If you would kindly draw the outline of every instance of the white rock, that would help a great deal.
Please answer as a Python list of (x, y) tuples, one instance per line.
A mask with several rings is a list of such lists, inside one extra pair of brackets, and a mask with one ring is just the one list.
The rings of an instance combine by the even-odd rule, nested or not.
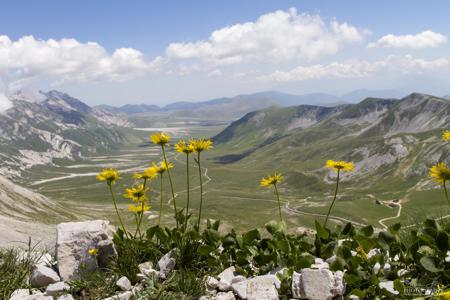
[(247, 281), (247, 300), (277, 300), (279, 299), (277, 290), (272, 279), (267, 276), (274, 276), (272, 275), (267, 275), (265, 276), (259, 276)]
[(337, 258), (336, 255), (331, 256), (330, 258), (326, 259), (326, 263), (330, 264), (329, 265), (334, 263), (335, 262)]
[(197, 300), (211, 300), (213, 299), (209, 296), (202, 296)]
[(376, 248), (372, 249), (367, 253), (367, 258), (369, 259), (376, 255), (380, 254), (381, 253), (380, 249)]
[(23, 299), (24, 300), (54, 300), (53, 296), (48, 296), (44, 294), (40, 293), (41, 294), (37, 294), (31, 295)]
[(10, 298), (8, 299), (11, 300), (22, 300), (30, 295), (30, 291), (27, 289), (17, 289), (12, 293)]
[(292, 286), (291, 284), (292, 290), (293, 298), (298, 299), (300, 299), (301, 296), (300, 283), (301, 274), (294, 271), (292, 275)]
[(390, 272), (391, 270), (391, 265), (389, 263), (385, 263), (385, 265), (383, 267), (383, 272), (386, 273)]
[(315, 269), (305, 268), (307, 269), (302, 269), (300, 273), (293, 272), (292, 281), (292, 292), (294, 298), (319, 299), (329, 300), (336, 296), (342, 296), (345, 291), (345, 285), (343, 279), (343, 274), (340, 270), (334, 273), (327, 269)]
[(44, 287), (52, 283), (54, 283), (60, 281), (60, 277), (58, 275), (54, 270), (48, 267), (41, 265), (36, 265), (33, 269), (31, 274), (30, 281), (30, 285), (35, 288), (39, 288)]
[(61, 282), (58, 282), (48, 285), (45, 292), (47, 295), (54, 296), (65, 291), (69, 291), (70, 290), (70, 286), (63, 281), (59, 281)]
[(400, 293), (394, 289), (394, 282), (392, 281), (383, 281), (379, 283), (379, 287), (386, 290), (392, 294), (394, 295), (398, 295)]
[(219, 283), (218, 287), (220, 291), (229, 291), (231, 288), (231, 283), (236, 274), (235, 275), (236, 270), (234, 266), (232, 266), (222, 271), (218, 276), (219, 279)]
[(131, 290), (132, 286), (130, 280), (125, 276), (123, 276), (117, 280), (116, 285), (119, 289), (123, 291), (127, 291)]
[(236, 283), (247, 280), (247, 278), (246, 277), (241, 275), (239, 275), (235, 276), (233, 279), (232, 277), (231, 284)]
[(230, 292), (220, 292), (216, 295), (215, 300), (234, 300), (236, 299), (233, 293), (234, 292), (228, 291)]
[(140, 273), (145, 275), (147, 276), (153, 268), (153, 264), (150, 262), (146, 262), (139, 264), (138, 267), (140, 271)]
[(74, 300), (73, 296), (70, 294), (66, 294), (64, 295), (63, 295), (57, 298), (57, 300)]
[(247, 299), (247, 280), (242, 281), (236, 282), (231, 284), (231, 289), (239, 298), (240, 299)]
[(102, 299), (105, 300), (127, 300), (131, 299), (132, 295), (133, 295), (131, 291), (126, 291), (107, 298)]
[(217, 289), (219, 284), (219, 282), (216, 278), (209, 276), (207, 276), (205, 282), (207, 288), (210, 289)]
[(381, 266), (379, 262), (376, 262), (375, 265), (374, 265), (372, 270), (374, 275), (378, 274), (381, 268)]
[[(61, 223), (57, 227), (56, 255), (60, 275), (63, 280), (71, 280), (79, 278), (82, 274), (90, 272), (99, 267), (107, 267), (111, 257), (116, 254), (113, 242), (113, 228), (109, 225), (109, 221), (98, 220), (93, 221)], [(98, 249), (98, 255), (94, 256), (89, 254), (88, 249)]]
[(175, 259), (172, 257), (173, 253), (173, 249), (171, 251), (167, 253), (159, 260), (157, 265), (158, 267), (159, 273), (159, 277), (164, 280), (175, 267), (176, 263)]

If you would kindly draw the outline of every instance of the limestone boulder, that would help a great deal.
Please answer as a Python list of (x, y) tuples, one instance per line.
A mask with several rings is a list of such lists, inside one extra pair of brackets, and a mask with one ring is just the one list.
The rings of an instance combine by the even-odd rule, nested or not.
[[(113, 228), (109, 225), (109, 221), (99, 220), (93, 220), (95, 221), (75, 222), (62, 223), (57, 226), (56, 256), (59, 272), (62, 280), (66, 281), (80, 278), (85, 273), (91, 272), (99, 267), (103, 268), (107, 266), (112, 256), (117, 255), (113, 243)], [(98, 250), (97, 254), (93, 255), (89, 253), (90, 248)]]

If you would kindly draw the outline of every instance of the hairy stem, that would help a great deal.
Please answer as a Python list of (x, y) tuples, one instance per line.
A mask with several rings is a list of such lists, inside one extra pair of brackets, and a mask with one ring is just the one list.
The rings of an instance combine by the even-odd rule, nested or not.
[[(176, 201), (175, 196), (172, 179), (171, 175), (170, 170), (171, 169), (167, 168), (167, 171), (170, 185), (174, 208), (175, 214), (175, 219), (177, 228), (178, 228), (177, 211)], [(165, 164), (168, 166), (168, 162), (167, 159), (164, 145), (162, 145), (162, 151)]]
[(113, 191), (111, 183), (108, 183), (108, 185), (111, 195), (115, 209), (117, 215), (121, 226), (123, 230), (125, 235), (128, 237), (128, 233), (125, 228), (124, 224), (120, 216), (117, 205), (116, 200), (116, 198)]
[(197, 162), (198, 166), (199, 177), (200, 183), (200, 203), (198, 220), (197, 225), (198, 230), (200, 231), (200, 226), (202, 210), (203, 196), (203, 183), (201, 167), (200, 154), (200, 152), (198, 152)]
[(186, 230), (187, 226), (188, 216), (189, 212), (190, 196), (190, 187), (189, 168), (189, 153), (186, 153), (186, 174), (187, 182), (186, 180), (187, 188), (187, 196), (186, 209), (185, 222), (184, 226), (184, 230)]
[(446, 182), (444, 179), (443, 183), (443, 187), (447, 201), (450, 207), (450, 201), (448, 195), (448, 193), (446, 187)]
[(278, 188), (276, 183), (275, 182), (274, 186), (278, 202), (279, 212), (280, 221), (283, 221), (282, 217), (281, 208), (281, 204), (279, 194)]
[[(142, 207), (140, 217), (137, 225), (137, 229), (135, 235), (135, 237), (138, 231), (140, 236), (142, 239), (142, 234), (140, 230), (140, 227), (142, 222), (144, 211), (144, 201), (142, 201)], [(145, 191), (147, 180), (148, 179), (144, 179), (143, 188), (144, 192)], [(144, 196), (145, 198), (145, 195)]]
[(337, 171), (337, 175), (336, 186), (333, 200), (328, 210), (324, 224), (324, 227), (326, 227), (327, 222), (333, 206), (335, 202), (337, 196), (339, 183), (340, 175), (340, 170), (338, 169)]
[(161, 174), (160, 177), (160, 205), (159, 214), (158, 225), (162, 224), (161, 223), (162, 214), (163, 200), (163, 174)]

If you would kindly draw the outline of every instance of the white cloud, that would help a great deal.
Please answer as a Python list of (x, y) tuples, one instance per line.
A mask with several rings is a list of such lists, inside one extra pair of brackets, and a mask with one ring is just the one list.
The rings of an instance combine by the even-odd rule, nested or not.
[(163, 58), (159, 57), (149, 62), (140, 51), (130, 48), (118, 48), (110, 55), (104, 47), (94, 42), (82, 43), (74, 39), (66, 39), (56, 40), (52, 39), (44, 40), (36, 39), (32, 36), (25, 36), (15, 41), (10, 40), (8, 36), (2, 35), (0, 39), (0, 75), (16, 80), (38, 76), (53, 76), (58, 78), (59, 82), (73, 81), (77, 82), (94, 81), (122, 81), (143, 75), (149, 72), (156, 71), (163, 62)]
[(435, 71), (450, 68), (450, 61), (446, 59), (426, 60), (412, 57), (411, 55), (399, 56), (395, 56), (391, 55), (384, 59), (372, 62), (361, 60), (342, 63), (333, 63), (325, 65), (320, 64), (309, 66), (300, 66), (288, 71), (277, 71), (268, 75), (260, 76), (259, 79), (265, 81), (286, 82), (290, 82), (329, 78), (339, 79), (346, 78), (359, 78), (371, 76), (383, 72), (397, 72), (406, 74), (413, 73), (422, 73), (428, 71)]
[(284, 61), (299, 58), (309, 60), (317, 59), (323, 56), (335, 54), (344, 46), (350, 44), (360, 43), (368, 31), (359, 29), (346, 23), (340, 23), (334, 19), (327, 23), (318, 15), (298, 14), (296, 9), (293, 8), (287, 11), (280, 10), (260, 16), (256, 22), (248, 22), (225, 27), (212, 32), (208, 40), (180, 43), (171, 43), (166, 50), (167, 57), (178, 59), (199, 59), (204, 62), (215, 65), (222, 64), (233, 64), (257, 61)]
[(217, 69), (214, 70), (210, 72), (209, 72), (207, 76), (210, 78), (214, 78), (219, 77), (223, 75), (223, 72), (221, 70)]
[(11, 102), (7, 97), (5, 94), (4, 88), (2, 83), (0, 80), (0, 113), (3, 112), (11, 107), (12, 107), (13, 104)]
[(373, 43), (368, 44), (368, 48), (409, 48), (413, 49), (434, 48), (438, 46), (447, 42), (447, 37), (439, 33), (434, 32), (430, 30), (427, 30), (420, 33), (413, 35), (397, 35), (389, 34), (382, 37), (377, 41)]

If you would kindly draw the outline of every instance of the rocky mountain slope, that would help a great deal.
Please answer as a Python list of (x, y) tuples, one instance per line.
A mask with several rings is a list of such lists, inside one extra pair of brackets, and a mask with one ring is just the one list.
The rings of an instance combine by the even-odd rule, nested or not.
[(76, 218), (63, 205), (63, 204), (48, 198), (28, 189), (21, 187), (0, 175), (0, 246), (12, 245), (23, 247), (27, 247), (28, 237), (32, 235), (32, 241), (33, 245), (40, 243), (40, 247), (44, 247), (51, 244), (53, 240), (54, 223), (63, 221), (67, 221)]
[(87, 153), (95, 152), (112, 147), (116, 144), (134, 138), (124, 129), (132, 125), (125, 116), (96, 108), (92, 108), (80, 101), (66, 94), (56, 91), (45, 93), (41, 92), (39, 97), (31, 98), (27, 95), (19, 92), (9, 96), (14, 106), (0, 114), (0, 170), (6, 177), (19, 177), (23, 171), (35, 165), (52, 163), (55, 158), (73, 159), (82, 156)]
[(214, 138), (217, 148), (222, 150), (215, 160), (222, 163), (236, 164), (241, 167), (250, 166), (267, 169), (274, 169), (285, 172), (288, 179), (300, 188), (312, 189), (315, 183), (326, 182), (330, 179), (322, 167), (326, 159), (354, 161), (356, 167), (356, 171), (345, 175), (344, 180), (352, 178), (352, 184), (356, 187), (374, 191), (391, 189), (396, 191), (409, 189), (422, 179), (429, 183), (427, 173), (430, 165), (442, 160), (447, 160), (449, 147), (440, 137), (442, 130), (447, 129), (450, 121), (450, 100), (422, 94), (414, 93), (401, 99), (388, 99), (368, 98), (357, 104), (340, 105), (332, 108), (306, 105), (283, 108), (272, 108), (249, 113), (232, 124)]

